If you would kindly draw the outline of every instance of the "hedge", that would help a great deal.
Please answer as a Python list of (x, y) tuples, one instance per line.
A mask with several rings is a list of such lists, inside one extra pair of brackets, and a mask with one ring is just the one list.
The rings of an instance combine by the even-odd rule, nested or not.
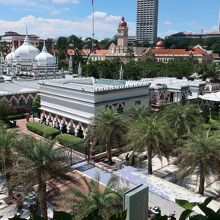
[(29, 130), (39, 135), (49, 139), (54, 139), (58, 134), (59, 136), (60, 132), (58, 130), (48, 126), (41, 124), (37, 122), (28, 122), (27, 125), (28, 130)]
[(82, 140), (82, 139), (78, 137), (68, 134), (61, 134), (57, 136), (57, 140), (59, 141), (61, 145), (68, 147), (72, 147), (76, 144), (83, 141)]
[(15, 115), (8, 115), (7, 118), (9, 120), (13, 120), (24, 119), (26, 117), (25, 114), (19, 114)]
[(78, 137), (68, 134), (61, 134), (57, 136), (57, 139), (60, 143), (61, 144), (66, 147), (72, 148), (74, 150), (84, 154), (87, 152), (85, 152), (86, 150), (86, 142), (82, 139)]

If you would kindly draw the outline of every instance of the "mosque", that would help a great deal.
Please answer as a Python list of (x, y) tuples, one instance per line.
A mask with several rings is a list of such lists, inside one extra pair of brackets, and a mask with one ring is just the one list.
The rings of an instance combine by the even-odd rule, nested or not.
[(58, 71), (58, 65), (56, 61), (56, 57), (49, 53), (47, 50), (45, 43), (41, 52), (32, 44), (30, 39), (27, 33), (26, 32), (26, 36), (24, 40), (24, 43), (16, 49), (15, 48), (13, 44), (11, 52), (5, 57), (4, 67), (4, 71), (6, 72), (6, 75), (11, 75), (12, 78), (16, 78), (20, 76), (24, 76), (31, 79), (42, 79), (61, 78), (63, 77), (63, 73)]

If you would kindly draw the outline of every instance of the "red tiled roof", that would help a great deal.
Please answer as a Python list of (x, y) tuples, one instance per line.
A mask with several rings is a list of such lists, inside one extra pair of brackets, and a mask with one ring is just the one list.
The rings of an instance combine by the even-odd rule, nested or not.
[(204, 50), (200, 48), (193, 48), (192, 50), (180, 49), (154, 49), (152, 50), (155, 55), (159, 55), (161, 54), (166, 55), (164, 54), (177, 55), (191, 55), (189, 54), (196, 55), (204, 55), (208, 53)]

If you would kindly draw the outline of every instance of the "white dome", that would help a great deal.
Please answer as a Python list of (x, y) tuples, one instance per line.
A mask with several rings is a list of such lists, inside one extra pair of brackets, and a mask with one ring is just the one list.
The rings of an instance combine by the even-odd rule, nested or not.
[(12, 62), (15, 58), (15, 49), (13, 45), (12, 50), (5, 58), (6, 63), (11, 64)]
[(48, 52), (45, 45), (44, 45), (41, 53), (36, 56), (35, 59), (36, 61), (38, 66), (52, 66), (56, 65), (56, 58)]
[(15, 57), (22, 61), (23, 60), (33, 60), (40, 52), (36, 47), (31, 44), (30, 40), (26, 34), (26, 36), (23, 44), (15, 50)]

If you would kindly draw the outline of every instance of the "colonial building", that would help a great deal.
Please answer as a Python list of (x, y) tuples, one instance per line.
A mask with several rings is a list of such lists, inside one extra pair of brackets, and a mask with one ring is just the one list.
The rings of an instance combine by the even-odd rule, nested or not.
[[(142, 60), (153, 59), (151, 54), (148, 49), (149, 48), (141, 47), (128, 47), (128, 27), (124, 17), (122, 17), (117, 29), (117, 44), (112, 43), (109, 47), (108, 49), (103, 49), (99, 50), (97, 49), (91, 52), (89, 49), (84, 49), (80, 52), (86, 57), (90, 54), (89, 57), (89, 61), (107, 60), (116, 59), (120, 59), (121, 61), (126, 63), (127, 61), (131, 59), (137, 61)], [(68, 49), (67, 53), (71, 56), (75, 53), (73, 49)]]
[(79, 130), (83, 131), (85, 136), (88, 126), (101, 110), (107, 108), (111, 108), (116, 110), (120, 113), (126, 112), (129, 108), (137, 106), (144, 106), (145, 108), (149, 108), (149, 87), (147, 82), (133, 81), (86, 78), (76, 78), (68, 80), (57, 80), (45, 81), (40, 84), (41, 108), (42, 113), (40, 118), (52, 126), (61, 130), (65, 127), (68, 132), (76, 135)]
[[(5, 42), (10, 46), (14, 45), (15, 48), (17, 48), (21, 46), (24, 42), (26, 35), (19, 34), (15, 32), (11, 31), (7, 31), (9, 32), (5, 32), (5, 34), (1, 36), (0, 37), (0, 42)], [(36, 47), (43, 46), (44, 42), (45, 41), (39, 38), (41, 37), (34, 35), (28, 35), (29, 38), (32, 44)]]
[(171, 60), (178, 58), (192, 58), (196, 59), (200, 62), (207, 61), (212, 61), (213, 59), (212, 55), (210, 54), (204, 49), (200, 46), (199, 45), (194, 47), (191, 49), (165, 49), (165, 46), (163, 41), (161, 40), (156, 44), (156, 48), (154, 49), (150, 49), (149, 52), (152, 53), (153, 53), (154, 58), (158, 61), (167, 63), (168, 62)]

